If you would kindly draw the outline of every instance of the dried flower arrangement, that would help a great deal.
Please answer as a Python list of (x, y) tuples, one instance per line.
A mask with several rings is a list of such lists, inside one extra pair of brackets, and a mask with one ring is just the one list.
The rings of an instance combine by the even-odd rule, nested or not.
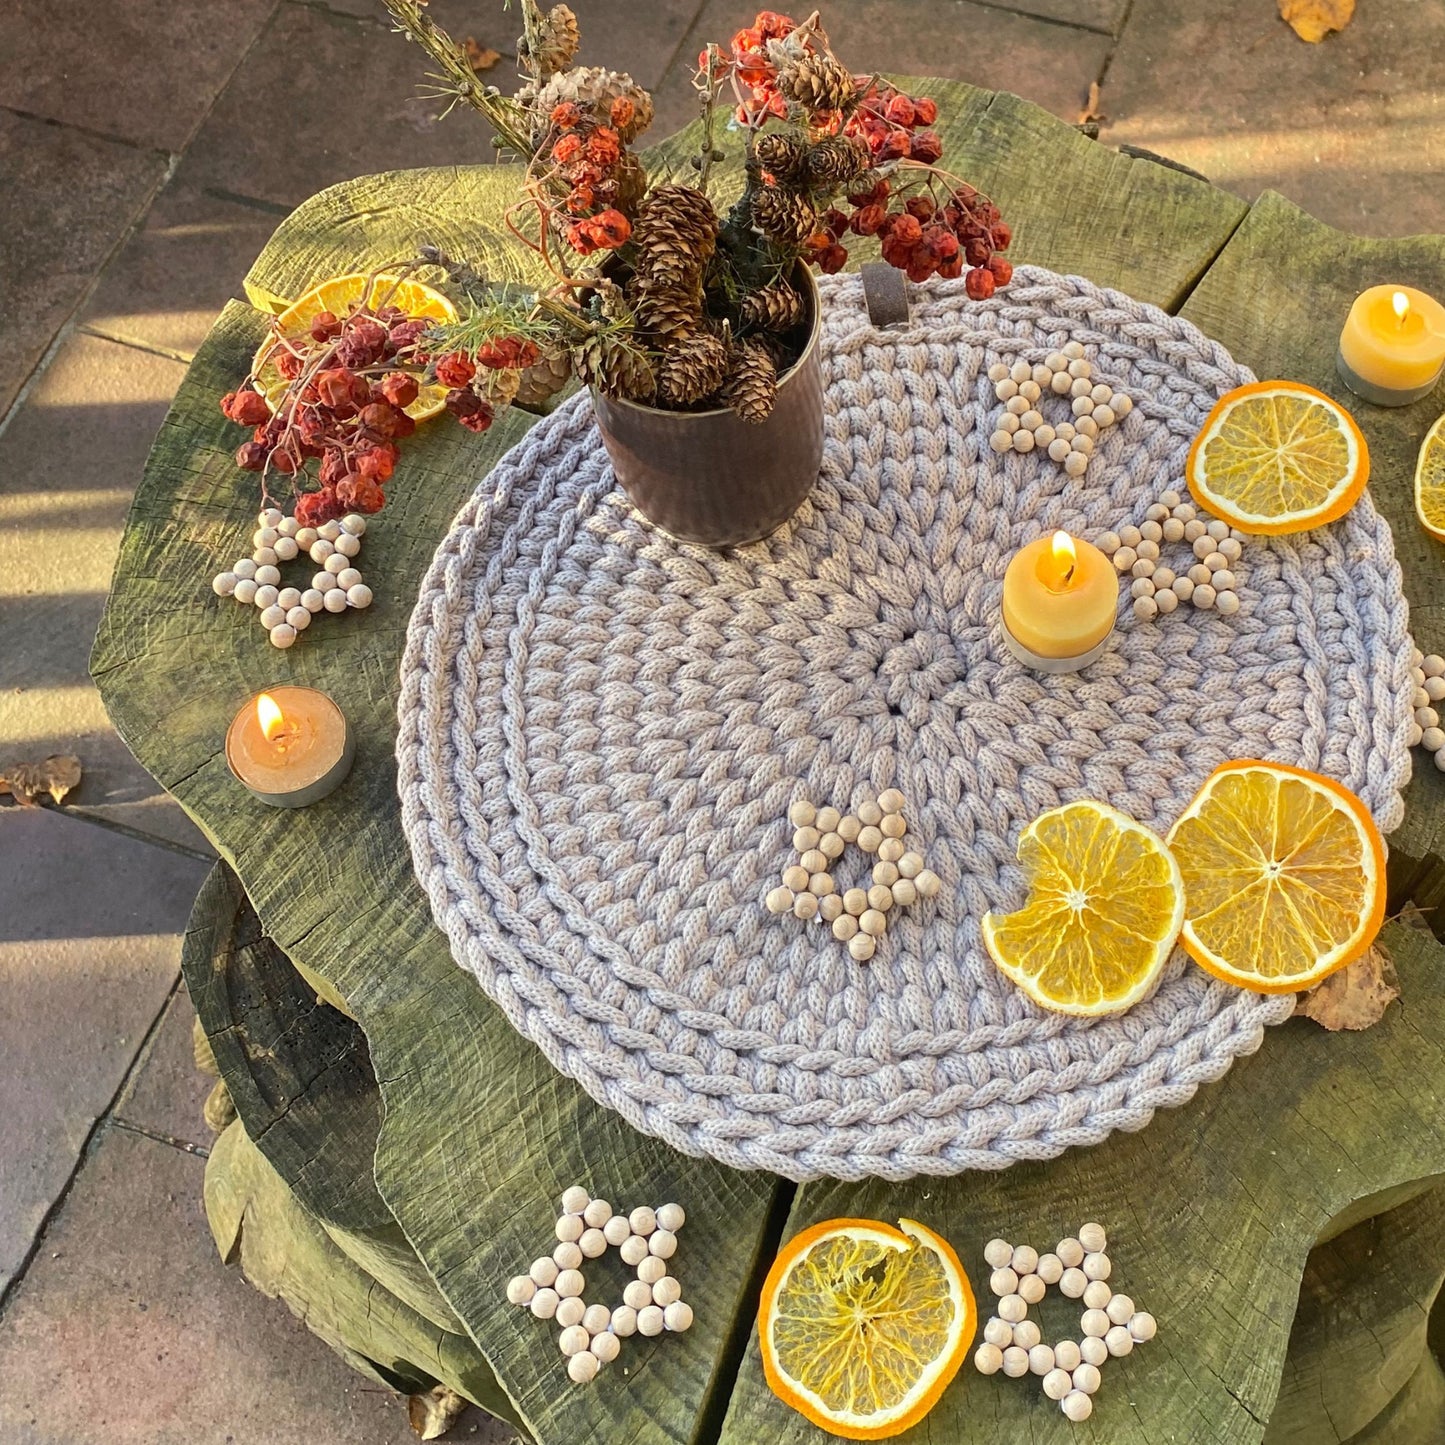
[[(883, 258), (916, 281), (964, 276), (969, 296), (982, 300), (1010, 279), (1009, 230), (992, 201), (938, 166), (943, 151), (931, 98), (910, 96), (877, 76), (858, 76), (834, 55), (816, 12), (801, 23), (767, 10), (723, 45), (709, 44), (697, 59), (702, 141), (687, 182), (649, 179), (632, 146), (653, 118), (652, 98), (625, 73), (572, 65), (580, 43), (577, 18), (565, 3), (542, 13), (535, 0), (522, 0), (521, 88), (510, 98), (475, 75), (465, 50), (429, 18), (423, 0), (384, 0), (401, 31), (437, 62), (436, 93), (470, 104), (491, 123), (498, 148), (527, 162), (520, 197), (505, 218), (510, 232), (533, 250), (552, 279), (536, 291), (494, 285), (467, 264), (428, 247), (406, 264), (385, 268), (385, 281), (414, 290), (419, 267), (441, 268), (462, 309), (456, 320), (421, 321), (368, 286), (347, 315), (322, 312), (301, 335), (275, 327), (268, 355), (279, 355), (288, 386), (261, 399), (254, 375), (222, 404), (228, 417), (257, 429), (236, 457), (242, 468), (295, 475), (319, 458), (321, 489), (297, 501), (312, 525), (348, 510), (376, 511), (397, 458), (397, 441), (414, 427), (416, 388), (444, 387), (446, 410), (477, 432), (513, 401), (538, 402), (573, 377), (606, 396), (680, 412), (725, 406), (752, 424), (768, 420), (779, 378), (801, 354), (814, 319), (799, 268), (838, 272), (848, 261), (847, 237), (878, 237)], [(742, 132), (746, 145), (744, 190), (723, 216), (707, 194), (722, 122)]]

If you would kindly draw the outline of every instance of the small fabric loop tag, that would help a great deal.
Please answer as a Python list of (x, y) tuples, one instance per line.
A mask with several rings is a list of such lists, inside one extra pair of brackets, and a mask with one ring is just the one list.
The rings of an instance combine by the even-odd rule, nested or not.
[(869, 262), (859, 268), (870, 322), (878, 329), (905, 327), (910, 321), (909, 302), (904, 274), (893, 266), (879, 262)]

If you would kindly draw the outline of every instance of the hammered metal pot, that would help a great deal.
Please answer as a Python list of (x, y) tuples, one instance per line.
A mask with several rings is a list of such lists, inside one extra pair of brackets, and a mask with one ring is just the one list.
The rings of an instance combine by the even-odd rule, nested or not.
[(766, 422), (753, 426), (725, 407), (701, 412), (668, 411), (593, 394), (594, 411), (614, 472), (630, 500), (651, 523), (679, 539), (721, 548), (761, 540), (786, 522), (802, 503), (818, 477), (823, 448), (823, 390), (819, 345), (819, 293), (810, 271), (801, 267), (795, 281), (805, 293), (810, 331), (801, 357), (779, 383), (774, 409)]

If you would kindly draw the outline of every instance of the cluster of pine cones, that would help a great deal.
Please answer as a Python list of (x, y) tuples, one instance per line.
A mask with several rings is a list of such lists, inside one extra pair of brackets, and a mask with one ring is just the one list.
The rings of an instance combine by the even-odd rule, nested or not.
[(805, 314), (802, 297), (786, 282), (775, 282), (749, 292), (740, 309), (737, 335), (732, 325), (709, 315), (704, 281), (717, 245), (720, 220), (707, 196), (687, 186), (668, 184), (652, 188), (637, 212), (632, 237), (635, 250), (632, 273), (610, 306), (631, 313), (636, 326), (631, 334), (603, 332), (573, 353), (579, 377), (607, 395), (683, 409), (724, 404), (749, 423), (760, 424), (770, 415), (775, 401), (778, 360), (783, 353), (773, 337), (799, 323)]
[(761, 134), (755, 143), (752, 164), (758, 171), (752, 203), (752, 220), (757, 229), (780, 246), (797, 248), (819, 231), (821, 214), (828, 197), (851, 183), (869, 167), (870, 157), (864, 142), (842, 134), (811, 141), (798, 133), (777, 131)]

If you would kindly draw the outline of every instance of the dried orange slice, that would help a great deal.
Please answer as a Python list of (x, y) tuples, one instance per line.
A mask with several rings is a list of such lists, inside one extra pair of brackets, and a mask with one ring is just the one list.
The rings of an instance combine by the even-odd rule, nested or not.
[(780, 1250), (763, 1287), (759, 1316), (760, 1346), (767, 1383), (780, 1398), (827, 1432), (850, 1439), (884, 1439), (900, 1433), (926, 1416), (960, 1368), (976, 1331), (977, 1317), (971, 1286), (952, 1246), (915, 1220), (901, 1219), (898, 1227), (870, 1220), (834, 1219), (801, 1231)]
[(984, 943), (997, 966), (1042, 1007), (1083, 1017), (1111, 1014), (1128, 1008), (1151, 992), (1177, 940), (1184, 914), (1184, 891), (1178, 867), (1160, 837), (1115, 809), (1094, 801), (1080, 801), (1045, 812), (1021, 834), (1016, 852), (1030, 879), (1030, 895), (1023, 909), (1006, 915), (986, 914), (981, 924)]
[(1415, 504), (1418, 517), (1423, 527), (1438, 539), (1445, 540), (1445, 414), (1442, 414), (1431, 427), (1423, 442), (1418, 455), (1415, 476)]
[(1211, 774), (1168, 836), (1186, 886), (1186, 915), (1181, 938), (1186, 951), (1206, 970), (1225, 981), (1265, 993), (1282, 993), (1308, 989), (1361, 955), (1373, 941), (1383, 922), (1386, 891), (1384, 843), (1363, 801), (1336, 781), (1308, 771), (1273, 763), (1239, 759), (1223, 764)]
[[(457, 318), (456, 308), (444, 294), (414, 279), (355, 273), (327, 279), (314, 287), (280, 314), (276, 324), (284, 336), (303, 336), (313, 318), (323, 310), (344, 318), (366, 294), (368, 306), (395, 305), (413, 316), (453, 323)], [(268, 356), (273, 344), (269, 337), (258, 350), (253, 363), (257, 388), (274, 411), (289, 384)], [(446, 388), (434, 385), (424, 385), (406, 411), (418, 422), (439, 414), (444, 408)]]
[(1186, 473), (1191, 492), (1202, 506), (1245, 533), (1275, 535), (1308, 529), (1341, 518), (1359, 499), (1369, 477), (1369, 453), (1364, 437), (1351, 415), (1325, 394), (1296, 381), (1265, 381), (1239, 387), (1218, 400), (1187, 454)]

